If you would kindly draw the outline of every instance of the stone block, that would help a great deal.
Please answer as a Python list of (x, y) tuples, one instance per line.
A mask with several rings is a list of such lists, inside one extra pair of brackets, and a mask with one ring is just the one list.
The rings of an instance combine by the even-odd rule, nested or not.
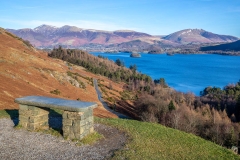
[(91, 113), (91, 111), (90, 110), (86, 110), (84, 113), (84, 119), (88, 118)]
[(68, 113), (68, 111), (64, 111), (62, 115), (63, 120), (64, 119), (67, 119)]
[(19, 125), (26, 129), (27, 129), (28, 123), (28, 122), (23, 121), (19, 121)]
[(19, 104), (19, 109), (22, 110), (28, 110), (28, 105)]
[(92, 127), (94, 126), (90, 127), (89, 132), (92, 133), (94, 132), (94, 127)]
[(84, 127), (80, 128), (80, 134), (82, 134), (86, 131)]
[(78, 123), (80, 126), (81, 127), (86, 125), (86, 120), (81, 120), (79, 121), (78, 122)]
[(32, 111), (32, 115), (35, 116), (40, 115), (49, 114), (49, 109), (48, 108), (44, 108), (40, 107), (28, 106), (32, 109), (29, 109)]
[(66, 118), (66, 114), (67, 114), (67, 118), (69, 119), (76, 120), (74, 119), (79, 119), (79, 120), (83, 119), (84, 115), (84, 112), (66, 112), (64, 116), (62, 117)]
[(28, 123), (29, 121), (29, 117), (28, 116), (20, 115), (19, 116), (19, 121), (25, 122)]
[(74, 126), (73, 127), (73, 132), (76, 136), (77, 135), (80, 133), (80, 127)]
[(68, 139), (75, 139), (75, 135), (73, 129), (73, 127), (70, 127), (69, 136), (68, 134)]
[(90, 116), (89, 118), (88, 116), (89, 122), (93, 122), (94, 121), (94, 117), (92, 116)]
[(27, 129), (32, 130), (34, 130), (44, 128), (48, 128), (48, 122), (39, 122), (37, 123), (28, 123), (27, 125)]
[(32, 123), (44, 122), (48, 122), (48, 115), (40, 115), (36, 116), (33, 116), (29, 117), (29, 122)]
[(85, 116), (84, 112), (77, 112), (77, 116), (76, 119), (81, 120), (82, 120), (86, 117)]
[(30, 106), (24, 105), (20, 105), (19, 112), (20, 115), (30, 116), (34, 116), (46, 114), (49, 114), (49, 109), (45, 108)]
[(19, 115), (30, 116), (32, 115), (32, 111), (30, 110), (25, 110), (19, 109)]
[(90, 108), (88, 113), (90, 113), (87, 115), (92, 116), (93, 114), (93, 110), (91, 109)]
[(85, 121), (83, 120), (73, 120), (73, 121), (72, 125), (76, 125), (81, 126), (85, 125)]
[(73, 119), (71, 120), (77, 119), (77, 112), (68, 112), (67, 115), (68, 115), (67, 118), (69, 119)]
[(63, 126), (72, 126), (73, 121), (72, 123), (73, 120), (69, 119), (68, 119), (63, 119), (62, 122)]
[(62, 130), (63, 128), (63, 132), (65, 132), (69, 133), (70, 131), (70, 126), (63, 126)]

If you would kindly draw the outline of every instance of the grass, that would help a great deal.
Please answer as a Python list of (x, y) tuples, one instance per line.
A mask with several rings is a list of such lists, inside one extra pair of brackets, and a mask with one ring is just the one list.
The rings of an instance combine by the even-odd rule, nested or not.
[(88, 145), (86, 144), (90, 145), (94, 144), (94, 143), (103, 138), (105, 137), (103, 135), (98, 133), (99, 132), (94, 131), (96, 132), (92, 132), (94, 133), (89, 134), (85, 137), (79, 141), (80, 140), (72, 140), (78, 142), (75, 144), (79, 146), (84, 145)]
[(13, 118), (11, 119), (15, 118), (18, 118), (19, 115), (18, 110), (11, 110), (5, 109), (7, 110), (0, 110), (0, 118)]
[(194, 135), (190, 134), (177, 130), (165, 127), (161, 125), (157, 124), (136, 121), (134, 120), (112, 119), (105, 119), (95, 118), (95, 121), (116, 127), (121, 130), (125, 131), (129, 135), (129, 139), (127, 143), (123, 149), (115, 152), (113, 159), (129, 159), (133, 160), (144, 159), (165, 159), (169, 160), (184, 159), (215, 159), (229, 159), (227, 160), (236, 159), (240, 159), (240, 157), (229, 150)]
[(61, 129), (57, 130), (57, 129), (50, 128), (48, 129), (38, 129), (33, 131), (36, 132), (40, 132), (45, 134), (49, 134), (57, 137), (61, 137), (62, 136), (61, 131)]
[[(186, 133), (181, 131), (165, 127), (159, 124), (155, 124), (151, 123), (135, 121), (136, 120), (112, 119), (95, 118), (95, 122), (113, 126), (125, 132), (128, 136), (128, 140), (126, 144), (123, 149), (115, 152), (112, 159), (129, 159), (133, 160), (144, 159), (165, 159), (169, 160), (184, 159), (194, 159), (203, 160), (207, 159), (222, 160), (228, 159), (229, 160), (240, 159), (239, 155), (235, 154), (231, 151), (218, 145), (191, 134)], [(80, 141), (75, 141), (77, 145), (88, 144), (92, 144), (102, 138), (104, 137), (98, 133), (94, 132), (95, 133), (89, 135)], [(10, 118), (18, 115), (18, 110), (0, 110), (0, 118)], [(57, 136), (61, 134), (58, 131), (52, 129), (44, 132)], [(60, 113), (60, 111), (54, 111), (56, 115)]]

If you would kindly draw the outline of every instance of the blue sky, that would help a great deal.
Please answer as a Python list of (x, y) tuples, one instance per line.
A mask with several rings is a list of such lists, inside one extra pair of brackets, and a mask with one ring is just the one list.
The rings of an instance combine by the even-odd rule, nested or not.
[(82, 28), (106, 30), (113, 31), (113, 30), (126, 29), (138, 31), (156, 35), (166, 35), (183, 29), (194, 28), (203, 29), (214, 33), (230, 35), (240, 37), (240, 0), (43, 0), (39, 1), (31, 0), (9, 0), (0, 2), (0, 27), (17, 29), (24, 28), (34, 28), (42, 24), (46, 24), (60, 27), (64, 25), (72, 25)]

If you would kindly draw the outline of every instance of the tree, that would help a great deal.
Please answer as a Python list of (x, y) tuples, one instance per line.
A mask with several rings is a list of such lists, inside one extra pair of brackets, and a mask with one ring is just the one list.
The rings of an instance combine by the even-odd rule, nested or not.
[(114, 62), (119, 66), (124, 67), (124, 62), (119, 59), (118, 59)]
[(171, 111), (176, 109), (174, 105), (172, 100), (171, 100), (168, 106), (169, 111)]
[(133, 73), (136, 73), (137, 67), (135, 64), (134, 65), (130, 65), (129, 69), (133, 71)]
[(158, 83), (159, 84), (163, 87), (165, 88), (169, 86), (167, 85), (164, 78), (160, 78), (159, 80), (154, 80), (154, 83)]
[(235, 108), (235, 114), (237, 121), (240, 121), (240, 96), (239, 94)]

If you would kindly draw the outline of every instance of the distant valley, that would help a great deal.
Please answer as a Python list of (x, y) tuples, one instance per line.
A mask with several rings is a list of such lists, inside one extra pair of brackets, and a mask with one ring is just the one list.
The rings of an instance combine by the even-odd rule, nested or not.
[(10, 32), (26, 40), (31, 41), (29, 42), (38, 48), (52, 48), (57, 47), (60, 45), (64, 47), (71, 48), (78, 48), (90, 51), (143, 51), (162, 52), (178, 48), (188, 48), (189, 44), (192, 48), (192, 46), (200, 47), (204, 45), (219, 44), (237, 41), (239, 38), (233, 36), (225, 35), (220, 35), (209, 32), (202, 29), (187, 29), (176, 32), (169, 35), (163, 36), (156, 36), (145, 33), (128, 30), (106, 31), (101, 30), (85, 29), (79, 28), (74, 26), (70, 26), (66, 25), (62, 27), (56, 27), (48, 25), (42, 25), (33, 29), (21, 29), (17, 30), (11, 29), (6, 29)]

